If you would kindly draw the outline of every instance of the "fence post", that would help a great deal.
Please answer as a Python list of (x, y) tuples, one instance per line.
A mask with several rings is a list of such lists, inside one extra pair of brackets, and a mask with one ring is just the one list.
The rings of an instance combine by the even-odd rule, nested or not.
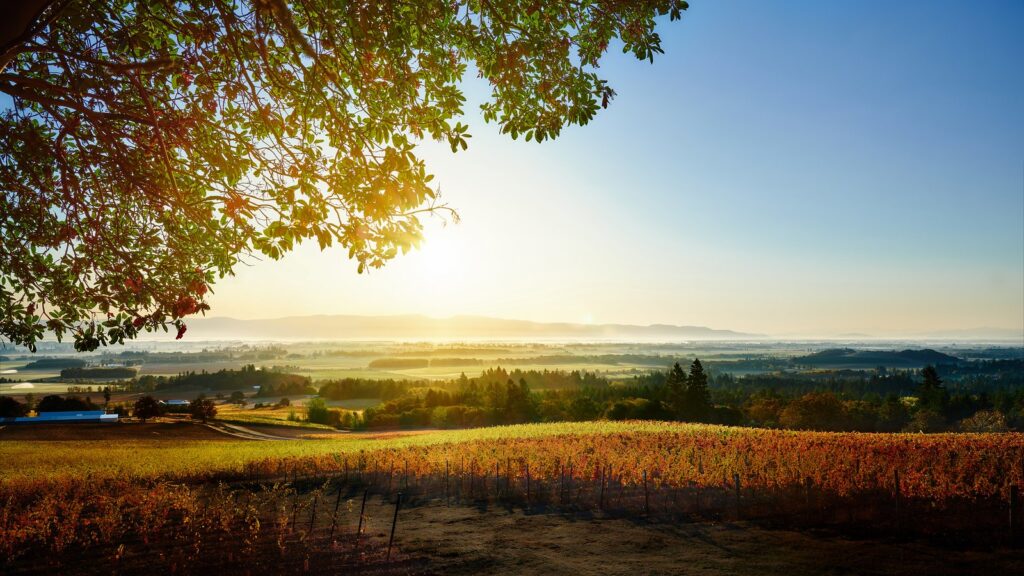
[(526, 463), (526, 503), (528, 509), (531, 503), (531, 477), (530, 473), (529, 460)]
[(316, 511), (319, 498), (319, 492), (315, 492), (311, 512), (309, 527), (308, 531), (311, 536), (315, 525)]
[(1009, 487), (1009, 529), (1011, 541), (1015, 541), (1020, 524), (1020, 505), (1019, 488), (1016, 484)]
[(291, 524), (291, 530), (294, 531), (296, 523), (298, 507), (298, 502), (299, 496), (297, 492), (296, 492), (293, 499), (293, 512)]
[(365, 507), (368, 493), (368, 489), (364, 491), (362, 499), (355, 543), (354, 550), (358, 550), (359, 545), (362, 532), (365, 515)]
[(392, 482), (394, 469), (394, 462), (395, 461), (391, 460), (389, 469), (387, 489), (386, 493), (389, 497), (391, 493)]
[(336, 525), (337, 515), (340, 503), (342, 497), (342, 493), (341, 486), (338, 487), (335, 506), (332, 515), (332, 520), (330, 532), (329, 541), (333, 541), (333, 536), (335, 531)]
[(397, 495), (392, 525), (388, 545), (386, 557), (386, 561), (389, 562), (397, 522), (398, 514), (402, 500), (403, 493), (399, 492)]
[(446, 506), (450, 506), (449, 483), (449, 463), (447, 459), (445, 462), (445, 492)]
[(561, 504), (565, 503), (565, 466), (558, 464), (558, 503)]
[(606, 471), (605, 466), (600, 466), (600, 486), (599, 505), (599, 509), (603, 510), (604, 508), (605, 477)]
[(644, 499), (644, 513), (645, 515), (649, 514), (649, 495), (647, 477), (647, 471), (644, 469), (642, 479), (643, 477)]
[(733, 474), (734, 486), (735, 497), (736, 517), (739, 518), (740, 516), (740, 505), (741, 491), (740, 476), (737, 472)]
[(570, 462), (568, 475), (567, 482), (566, 501), (568, 505), (572, 505), (572, 491), (573, 487), (574, 467), (574, 463)]
[(495, 496), (496, 502), (500, 497), (500, 475), (499, 464), (496, 460), (495, 465)]
[(900, 512), (901, 496), (901, 489), (899, 473), (898, 469), (894, 469), (894, 493), (895, 515), (895, 520), (896, 532), (899, 533), (901, 526), (901, 516)]

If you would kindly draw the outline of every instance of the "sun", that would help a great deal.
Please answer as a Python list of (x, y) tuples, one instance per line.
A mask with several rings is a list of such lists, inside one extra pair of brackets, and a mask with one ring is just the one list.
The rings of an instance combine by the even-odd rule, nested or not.
[(465, 260), (465, 254), (454, 234), (445, 229), (429, 235), (419, 248), (407, 255), (416, 276), (425, 282), (435, 286), (443, 286), (458, 281), (461, 271), (467, 264)]

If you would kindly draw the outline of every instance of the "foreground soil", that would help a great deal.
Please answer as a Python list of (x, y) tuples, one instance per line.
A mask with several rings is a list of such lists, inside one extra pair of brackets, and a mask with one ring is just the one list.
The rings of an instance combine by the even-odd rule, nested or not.
[(671, 574), (789, 576), (828, 574), (924, 574), (933, 575), (976, 574), (1024, 574), (1024, 551), (1007, 549), (969, 550), (920, 542), (900, 542), (849, 538), (832, 534), (769, 529), (743, 523), (714, 524), (704, 523), (665, 524), (617, 518), (571, 517), (555, 514), (526, 514), (521, 511), (431, 505), (401, 510), (396, 539), (405, 554), (422, 559), (421, 574), (479, 574), (666, 575)]

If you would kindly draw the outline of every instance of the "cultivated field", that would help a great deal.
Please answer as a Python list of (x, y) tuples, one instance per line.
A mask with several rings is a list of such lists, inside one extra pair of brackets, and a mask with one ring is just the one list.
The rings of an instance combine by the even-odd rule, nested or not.
[[(962, 543), (1009, 545), (1018, 526), (1008, 524), (1011, 507), (1019, 515), (1015, 488), (1024, 485), (1024, 434), (883, 435), (792, 432), (653, 422), (598, 422), (404, 433), (332, 435), (323, 438), (261, 442), (233, 438), (197, 424), (110, 425), (75, 428), (76, 441), (58, 427), (0, 429), (0, 480), (6, 498), (0, 518), (1, 553), (11, 573), (30, 572), (27, 558), (49, 557), (48, 567), (65, 567), (80, 555), (122, 564), (124, 574), (143, 569), (130, 562), (149, 542), (186, 544), (194, 551), (173, 556), (178, 572), (195, 573), (222, 567), (211, 555), (255, 554), (265, 568), (291, 573), (329, 564), (374, 571), (430, 571), (431, 557), (425, 534), (404, 528), (391, 561), (383, 549), (387, 525), (379, 516), (401, 492), (422, 522), (432, 523), (430, 506), (468, 506), (503, 514), (537, 513), (642, 521), (644, 529), (622, 532), (625, 538), (650, 538), (656, 525), (693, 524), (694, 537), (730, 539), (729, 533), (710, 528), (721, 522), (737, 523), (757, 536), (746, 547), (780, 536), (751, 526), (785, 527), (794, 548), (802, 538), (793, 529), (825, 528), (876, 537), (953, 538)], [(365, 492), (370, 495), (372, 533), (359, 534), (357, 508)], [(358, 538), (364, 538), (366, 558), (352, 557)], [(1000, 551), (983, 558), (1005, 562)], [(472, 565), (451, 568), (468, 574)], [(844, 548), (838, 541), (821, 546)]]

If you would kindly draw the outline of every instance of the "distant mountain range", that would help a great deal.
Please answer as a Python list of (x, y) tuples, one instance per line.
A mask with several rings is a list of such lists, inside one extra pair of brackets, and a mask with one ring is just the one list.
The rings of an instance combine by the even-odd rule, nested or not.
[(891, 367), (918, 368), (928, 365), (953, 364), (959, 363), (960, 359), (931, 349), (892, 351), (870, 350), (857, 350), (846, 348), (825, 350), (800, 357), (793, 358), (792, 362), (797, 365), (825, 368), (872, 368), (880, 366)]
[(569, 338), (573, 339), (700, 340), (731, 340), (762, 339), (764, 335), (714, 329), (699, 326), (603, 324), (547, 323), (476, 316), (456, 316), (448, 318), (434, 318), (418, 315), (374, 316), (344, 315), (315, 315), (253, 320), (242, 320), (230, 318), (196, 318), (188, 321), (188, 337), (196, 339), (324, 340), (337, 339), (457, 339), (461, 338), (472, 339), (483, 338), (508, 339), (531, 338), (548, 339)]

